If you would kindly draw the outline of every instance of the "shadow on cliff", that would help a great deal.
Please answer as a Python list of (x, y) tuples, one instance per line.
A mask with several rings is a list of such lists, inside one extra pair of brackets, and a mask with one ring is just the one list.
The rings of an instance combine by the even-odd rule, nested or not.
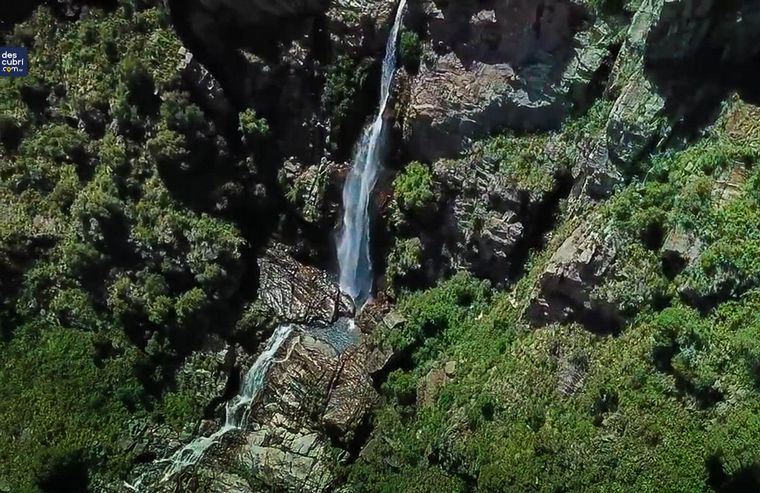
[(720, 60), (720, 53), (710, 50), (701, 53), (697, 56), (674, 64), (648, 64), (647, 70), (650, 78), (667, 101), (665, 113), (676, 121), (674, 136), (690, 139), (699, 136), (704, 129), (714, 123), (720, 114), (722, 104), (732, 93), (736, 93), (745, 101), (755, 105), (760, 104), (760, 55), (744, 62), (722, 63), (705, 63), (706, 60)]
[(443, 18), (431, 19), (429, 29), (430, 37), (437, 52), (453, 51), (462, 64), (468, 68), (477, 62), (491, 65), (509, 64), (516, 69), (553, 58), (557, 73), (561, 73), (569, 60), (569, 47), (572, 36), (590, 20), (590, 15), (586, 8), (580, 4), (564, 0), (550, 0), (514, 2), (499, 2), (494, 0), (464, 1), (436, 0), (435, 3)]
[[(666, 101), (665, 113), (674, 124), (674, 137), (686, 140), (697, 137), (705, 128), (714, 123), (721, 111), (721, 104), (733, 93), (737, 93), (743, 100), (752, 104), (760, 104), (760, 39), (758, 21), (758, 7), (747, 2), (727, 1), (712, 6), (710, 11), (701, 17), (691, 12), (671, 11), (663, 12), (661, 20), (653, 26), (647, 40), (645, 58), (646, 75)], [(664, 9), (685, 9), (679, 2), (673, 2), (671, 7), (665, 5)], [(694, 25), (683, 25), (684, 17)], [(746, 19), (741, 23), (736, 24), (736, 19)]]

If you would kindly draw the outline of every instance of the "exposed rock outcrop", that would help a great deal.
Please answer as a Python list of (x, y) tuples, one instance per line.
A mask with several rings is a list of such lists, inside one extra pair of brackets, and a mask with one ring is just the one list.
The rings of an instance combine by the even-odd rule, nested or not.
[(620, 171), (609, 158), (609, 152), (603, 137), (593, 136), (586, 140), (577, 143), (577, 155), (572, 172), (575, 182), (572, 193), (573, 197), (587, 196), (593, 199), (604, 199), (610, 197), (617, 187), (623, 184), (624, 180)]
[(536, 327), (556, 322), (567, 322), (578, 321), (594, 331), (605, 333), (616, 333), (621, 327), (622, 321), (615, 307), (593, 297), (593, 289), (607, 277), (614, 274), (613, 270), (617, 252), (614, 238), (596, 225), (593, 219), (589, 219), (577, 227), (552, 256), (539, 279), (537, 290), (532, 299), (528, 312), (529, 319)]
[(374, 52), (382, 50), (395, 12), (395, 2), (384, 0), (333, 0), (326, 14), (328, 28), (331, 40), (338, 49), (345, 52), (364, 50)]
[(510, 266), (511, 255), (525, 233), (526, 225), (522, 222), (528, 209), (536, 206), (541, 197), (520, 190), (498, 173), (498, 163), (479, 159), (476, 153), (472, 159), (438, 161), (433, 169), (434, 178), (444, 187), (444, 196), (450, 197), (444, 206), (445, 222), (444, 241), (452, 257), (452, 268), (469, 270), (498, 282), (506, 280)]
[(694, 234), (681, 228), (676, 228), (667, 235), (664, 241), (661, 251), (662, 255), (664, 272), (670, 277), (674, 277), (681, 272), (689, 265), (694, 263), (700, 255), (703, 245), (700, 239)]
[(646, 151), (655, 144), (658, 137), (665, 138), (669, 133), (671, 129), (664, 114), (666, 100), (659, 94), (650, 80), (649, 81), (642, 72), (638, 72), (623, 89), (612, 110), (607, 127), (607, 145), (612, 161), (622, 167), (629, 166)]
[[(507, 286), (519, 273), (529, 249), (543, 244), (545, 231), (551, 226), (558, 202), (570, 192), (569, 171), (565, 166), (564, 156), (553, 156), (553, 149), (561, 144), (558, 138), (541, 137), (532, 142), (530, 149), (513, 147), (514, 140), (475, 143), (465, 156), (458, 159), (443, 159), (434, 163), (430, 172), (434, 199), (423, 210), (405, 211), (397, 207), (392, 220), (401, 237), (410, 236), (418, 243), (401, 240), (390, 254), (389, 265), (398, 269), (399, 257), (404, 267), (411, 268), (420, 284), (431, 284), (437, 279), (455, 271), (466, 270), (481, 278), (490, 280), (497, 286)], [(533, 168), (526, 177), (523, 172), (526, 167)]]
[(760, 5), (754, 2), (719, 2), (711, 0), (644, 0), (635, 14), (612, 72), (608, 93), (617, 97), (607, 128), (608, 143), (611, 159), (622, 166), (629, 166), (646, 151), (665, 141), (676, 126), (687, 125), (696, 113), (702, 113), (701, 118), (724, 97), (727, 89), (746, 86), (747, 82), (741, 74), (753, 71), (760, 48)]
[(583, 99), (587, 88), (608, 55), (608, 33), (604, 30), (581, 32), (586, 13), (580, 4), (562, 0), (546, 2), (537, 8), (533, 1), (511, 0), (506, 2), (425, 2), (424, 6), (429, 22), (430, 40), (425, 43), (420, 72), (413, 82), (403, 135), (409, 151), (416, 158), (430, 161), (457, 154), (470, 139), (481, 137), (499, 129), (533, 130), (557, 128), (573, 103)]
[(671, 130), (664, 127), (664, 112), (666, 101), (645, 72), (645, 59), (647, 39), (662, 7), (662, 0), (644, 0), (634, 16), (623, 45), (613, 67), (607, 92), (616, 95), (617, 99), (612, 110), (607, 126), (607, 145), (611, 159), (618, 165), (626, 166), (632, 163), (652, 145), (658, 133), (666, 134)]
[(713, 63), (724, 64), (736, 64), (748, 61), (760, 53), (758, 26), (760, 26), (760, 5), (756, 2), (726, 2), (715, 0), (671, 0), (653, 2), (654, 6), (662, 5), (647, 41), (647, 60), (649, 64), (670, 63), (677, 61), (689, 61), (709, 53)]
[[(333, 469), (336, 446), (346, 449), (355, 441), (363, 439), (363, 427), (369, 411), (378, 398), (365, 363), (373, 350), (367, 341), (348, 345), (324, 332), (315, 332), (305, 327), (293, 332), (276, 354), (262, 391), (252, 404), (248, 421), (238, 430), (232, 430), (223, 435), (220, 443), (208, 449), (197, 464), (162, 482), (162, 463), (153, 463), (143, 471), (144, 485), (151, 484), (151, 491), (196, 491), (201, 492), (256, 491), (251, 480), (278, 491), (313, 493), (332, 491), (335, 479)], [(175, 437), (154, 451), (153, 456), (169, 455), (164, 451), (180, 447)], [(209, 437), (221, 425), (208, 422), (202, 433)], [(340, 327), (340, 331), (356, 331), (350, 327)]]
[(256, 305), (278, 324), (292, 323), (303, 324), (330, 324), (342, 317), (350, 317), (353, 313), (353, 304), (349, 297), (341, 292), (338, 286), (325, 271), (299, 263), (288, 254), (286, 247), (274, 243), (259, 260), (260, 279), (259, 284), (259, 297)]

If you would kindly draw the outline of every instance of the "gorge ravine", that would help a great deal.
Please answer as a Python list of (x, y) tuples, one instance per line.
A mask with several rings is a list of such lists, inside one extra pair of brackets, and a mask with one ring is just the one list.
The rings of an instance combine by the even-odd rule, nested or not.
[[(351, 297), (357, 309), (361, 308), (370, 297), (373, 284), (373, 273), (370, 252), (370, 201), (384, 157), (387, 142), (385, 114), (391, 95), (391, 88), (397, 65), (397, 44), (407, 0), (400, 0), (393, 25), (388, 38), (382, 68), (379, 107), (373, 120), (363, 130), (356, 147), (352, 168), (345, 182), (343, 193), (344, 214), (337, 249), (340, 271), (340, 289)], [(168, 458), (158, 461), (167, 464), (160, 482), (166, 482), (200, 461), (211, 447), (219, 443), (223, 437), (231, 431), (241, 429), (250, 415), (250, 407), (264, 386), (268, 371), (275, 362), (275, 356), (297, 327), (291, 324), (278, 326), (268, 340), (264, 349), (244, 376), (239, 394), (225, 404), (225, 424), (211, 435), (198, 437), (175, 452)], [(132, 484), (124, 483), (132, 491), (142, 491), (144, 477)], [(342, 327), (350, 333), (356, 329), (352, 320)]]

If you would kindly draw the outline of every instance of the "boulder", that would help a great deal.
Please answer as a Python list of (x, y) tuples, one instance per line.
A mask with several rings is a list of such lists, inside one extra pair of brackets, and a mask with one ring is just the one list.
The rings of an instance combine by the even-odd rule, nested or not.
[(353, 303), (347, 295), (343, 294), (335, 281), (325, 271), (299, 263), (289, 255), (286, 247), (280, 244), (273, 244), (258, 261), (259, 271), (259, 295), (256, 305), (279, 324), (291, 323), (304, 324), (330, 324), (342, 317), (350, 317), (353, 313)]
[(578, 152), (573, 171), (575, 182), (572, 192), (573, 197), (584, 195), (597, 200), (609, 198), (618, 186), (622, 185), (624, 180), (620, 171), (612, 162), (609, 157), (609, 152), (603, 139), (594, 138), (578, 143)]
[(539, 278), (538, 285), (528, 308), (528, 317), (533, 326), (542, 326), (553, 323), (580, 322), (595, 331), (607, 333), (616, 333), (623, 323), (615, 307), (593, 297), (593, 289), (607, 277), (613, 275), (617, 251), (615, 240), (596, 224), (595, 219), (588, 219), (578, 226), (551, 257)]
[(664, 271), (670, 277), (674, 277), (697, 260), (703, 248), (703, 243), (693, 232), (686, 231), (682, 228), (676, 228), (666, 235), (661, 251)]
[(429, 371), (418, 383), (416, 395), (417, 395), (417, 407), (422, 408), (430, 405), (434, 403), (442, 386), (449, 382), (450, 378), (443, 369), (435, 368)]

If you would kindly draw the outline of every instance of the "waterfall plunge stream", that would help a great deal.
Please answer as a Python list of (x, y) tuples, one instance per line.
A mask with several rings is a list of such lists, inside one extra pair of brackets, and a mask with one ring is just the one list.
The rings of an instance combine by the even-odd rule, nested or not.
[(374, 121), (364, 129), (356, 148), (352, 167), (343, 189), (343, 199), (344, 213), (342, 230), (338, 243), (337, 251), (340, 268), (340, 285), (342, 290), (352, 297), (357, 307), (361, 307), (371, 295), (373, 280), (370, 246), (370, 221), (369, 206), (372, 192), (375, 187), (386, 149), (386, 128), (384, 116), (390, 97), (392, 81), (396, 70), (397, 56), (397, 43), (405, 6), (407, 0), (400, 0), (394, 23), (386, 45), (386, 51), (382, 67), (380, 104)]
[[(262, 390), (268, 371), (274, 362), (274, 357), (296, 327), (292, 325), (284, 325), (277, 328), (267, 342), (266, 346), (246, 374), (239, 394), (229, 401), (226, 405), (226, 416), (224, 426), (210, 436), (197, 438), (177, 451), (170, 457), (161, 461), (169, 463), (160, 482), (167, 481), (185, 469), (197, 463), (211, 446), (219, 442), (222, 437), (232, 430), (240, 429), (245, 423), (250, 414), (252, 404)], [(142, 491), (142, 477), (133, 484), (124, 483), (128, 488), (134, 491)]]
[[(344, 186), (343, 195), (344, 214), (343, 225), (337, 248), (340, 271), (340, 288), (352, 297), (357, 307), (361, 307), (371, 295), (373, 281), (370, 251), (370, 223), (369, 206), (372, 192), (375, 186), (385, 153), (386, 137), (385, 112), (390, 99), (391, 88), (397, 65), (397, 44), (406, 1), (400, 0), (393, 25), (387, 41), (382, 70), (380, 103), (376, 117), (363, 131), (354, 155), (353, 166)], [(275, 355), (296, 327), (289, 325), (284, 325), (277, 328), (268, 341), (266, 347), (246, 374), (240, 393), (226, 404), (226, 417), (224, 426), (210, 436), (197, 438), (177, 451), (170, 457), (161, 461), (169, 463), (160, 481), (166, 481), (199, 461), (210, 447), (217, 443), (228, 432), (242, 428), (250, 415), (251, 405), (263, 388), (268, 371), (274, 362)], [(143, 482), (141, 477), (134, 485), (125, 483), (128, 488), (134, 491), (140, 491)], [(349, 326), (353, 328), (353, 322), (349, 320)]]

